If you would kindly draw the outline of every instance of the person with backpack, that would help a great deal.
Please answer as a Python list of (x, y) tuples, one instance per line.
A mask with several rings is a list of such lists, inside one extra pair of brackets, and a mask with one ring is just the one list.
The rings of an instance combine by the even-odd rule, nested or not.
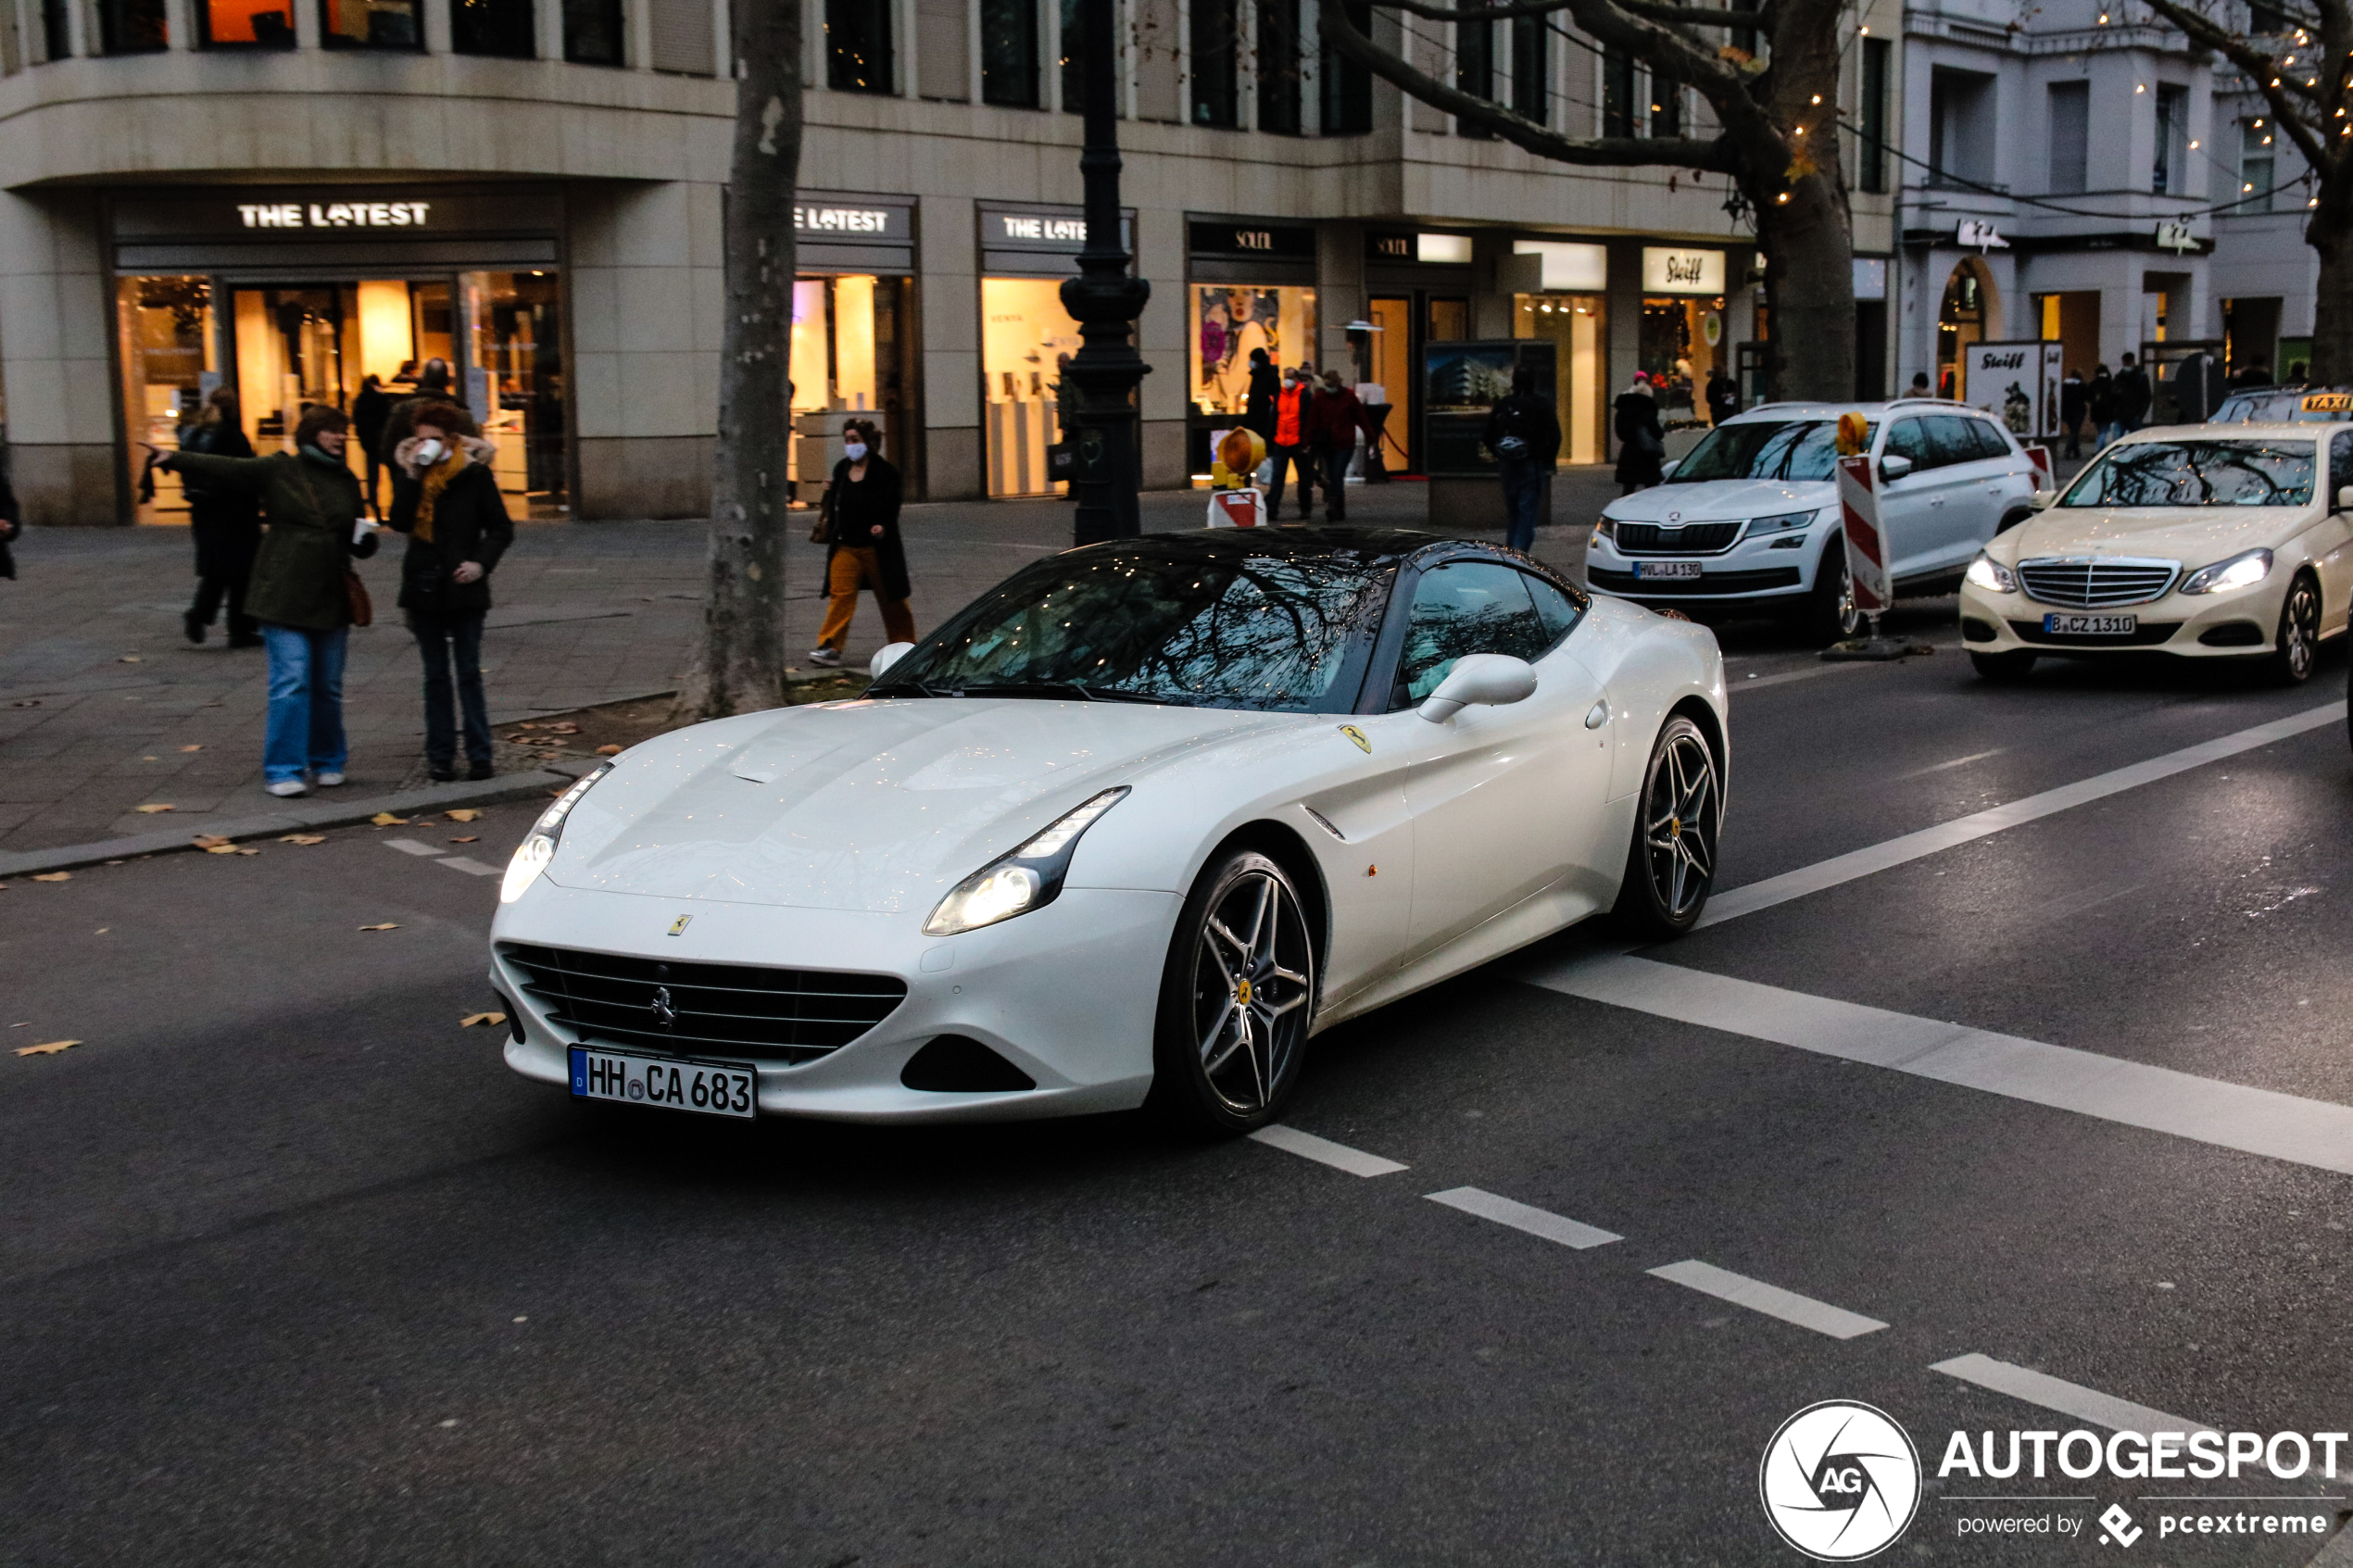
[(489, 578), (515, 534), (494, 473), (495, 448), (481, 434), (469, 412), (447, 401), (434, 401), (414, 411), (410, 434), (394, 449), (394, 496), (389, 524), (409, 537), (397, 602), (419, 649), (422, 665), (428, 773), (434, 782), (453, 781), (461, 732), (470, 780), (485, 781), (495, 775), (493, 747), (479, 660), (484, 622), (492, 603)]
[(1560, 427), (1551, 401), (1539, 395), (1537, 374), (1533, 368), (1523, 364), (1515, 370), (1512, 392), (1492, 405), (1481, 439), (1497, 462), (1503, 488), (1506, 522), (1506, 546), (1526, 553), (1533, 548), (1545, 481), (1554, 471), (1561, 441)]

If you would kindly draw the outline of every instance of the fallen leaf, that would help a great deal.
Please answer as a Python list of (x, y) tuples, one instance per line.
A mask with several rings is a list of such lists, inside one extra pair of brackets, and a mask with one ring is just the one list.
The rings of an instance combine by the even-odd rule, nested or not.
[(261, 852), (256, 848), (232, 846), (225, 852), (247, 856), (256, 856)]
[(157, 757), (150, 755), (151, 756), (143, 756), (141, 759), (144, 761), (153, 761), (160, 759)]
[(215, 855), (233, 855), (243, 852), (233, 844), (225, 842), (203, 847), (205, 853)]
[(316, 845), (326, 841), (325, 835), (295, 834), (281, 836), (277, 842), (305, 846)]
[(469, 1015), (461, 1019), (460, 1023), (462, 1027), (470, 1027), (479, 1025), (503, 1025), (507, 1021), (507, 1015), (502, 1012), (485, 1011)]
[(16, 1048), (15, 1054), (20, 1057), (55, 1054), (78, 1046), (82, 1041), (72, 1039), (68, 1039)]
[(362, 932), (368, 932), (387, 931), (398, 928), (396, 922), (386, 922), (378, 924), (367, 925), (357, 929)]
[(162, 804), (145, 804), (135, 808), (137, 812), (143, 814), (153, 814), (175, 810), (176, 807), (171, 804), (164, 803)]
[(59, 872), (35, 874), (31, 879), (37, 882), (53, 883), (60, 883), (71, 880), (71, 873), (68, 872)]
[(566, 722), (548, 724), (547, 728), (549, 734), (560, 735), (575, 734), (581, 732), (578, 723)]
[(200, 834), (194, 837), (191, 842), (195, 847), (205, 849), (210, 849), (218, 847), (229, 845), (233, 840), (220, 835)]
[(454, 837), (447, 841), (455, 844), (468, 844), (479, 841), (479, 835), (468, 835), (459, 837)]
[(200, 751), (205, 747), (200, 744), (183, 746), (178, 749), (182, 753), (193, 753)]
[(461, 823), (474, 822), (481, 814), (480, 810), (473, 809), (459, 809), (447, 811), (445, 815), (449, 821)]
[(596, 754), (601, 756), (616, 756), (622, 753), (624, 748), (621, 746), (614, 743), (596, 747)]
[(110, 928), (98, 928), (93, 935), (104, 935), (107, 934)]
[(399, 817), (388, 812), (379, 812), (371, 819), (371, 823), (378, 826), (399, 825), (407, 825), (409, 819)]
[(532, 730), (541, 727), (536, 721), (520, 721), (513, 727), (519, 730)]
[(119, 662), (134, 663), (143, 661), (141, 656), (133, 655), (120, 656)]

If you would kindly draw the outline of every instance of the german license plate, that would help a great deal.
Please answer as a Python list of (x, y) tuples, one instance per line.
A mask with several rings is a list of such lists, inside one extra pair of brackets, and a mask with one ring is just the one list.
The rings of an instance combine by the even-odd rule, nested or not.
[(571, 1089), (574, 1098), (616, 1101), (748, 1119), (755, 1115), (757, 1083), (754, 1073), (742, 1067), (623, 1054), (573, 1046), (570, 1050)]
[(1634, 564), (1637, 580), (1692, 580), (1701, 578), (1703, 574), (1701, 563), (1694, 561), (1639, 561)]
[(2044, 631), (2050, 634), (2104, 636), (2130, 636), (2137, 631), (2137, 617), (2133, 615), (2102, 615), (2049, 613), (2044, 619)]

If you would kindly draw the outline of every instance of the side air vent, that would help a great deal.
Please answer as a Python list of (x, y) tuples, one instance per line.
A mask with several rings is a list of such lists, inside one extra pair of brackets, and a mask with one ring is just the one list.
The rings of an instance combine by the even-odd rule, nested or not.
[(1009, 1060), (978, 1041), (957, 1034), (934, 1037), (910, 1059), (900, 1073), (902, 1085), (919, 1091), (969, 1093), (1018, 1092), (1036, 1088), (1036, 1081)]

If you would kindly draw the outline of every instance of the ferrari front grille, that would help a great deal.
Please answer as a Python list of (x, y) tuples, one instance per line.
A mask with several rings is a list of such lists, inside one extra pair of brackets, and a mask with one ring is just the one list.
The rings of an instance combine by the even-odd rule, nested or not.
[(500, 953), (524, 979), (522, 988), (552, 1022), (573, 1031), (580, 1038), (674, 1054), (736, 1056), (792, 1063), (812, 1060), (859, 1037), (890, 1014), (907, 994), (904, 981), (887, 975), (666, 960), (505, 943)]
[(2165, 596), (2180, 570), (2178, 562), (2168, 560), (2101, 558), (2092, 559), (2043, 558), (2021, 561), (2017, 570), (2025, 596), (2039, 602), (2082, 608), (2104, 608), (2152, 602)]

